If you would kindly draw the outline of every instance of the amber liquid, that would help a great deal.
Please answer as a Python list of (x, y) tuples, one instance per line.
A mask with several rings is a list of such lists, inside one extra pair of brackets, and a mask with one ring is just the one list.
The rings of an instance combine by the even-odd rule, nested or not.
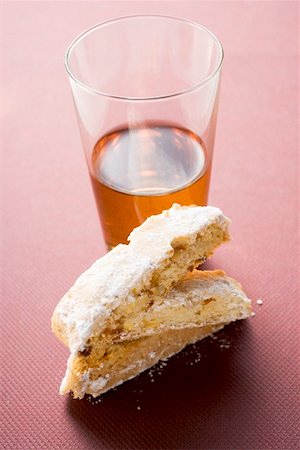
[(120, 243), (127, 243), (127, 237), (133, 229), (139, 225), (148, 217), (171, 207), (173, 203), (188, 205), (192, 204), (207, 205), (210, 174), (210, 165), (207, 160), (205, 147), (200, 137), (187, 129), (159, 124), (131, 129), (126, 128), (117, 130), (101, 138), (94, 147), (91, 164), (91, 179), (105, 239), (109, 249)]

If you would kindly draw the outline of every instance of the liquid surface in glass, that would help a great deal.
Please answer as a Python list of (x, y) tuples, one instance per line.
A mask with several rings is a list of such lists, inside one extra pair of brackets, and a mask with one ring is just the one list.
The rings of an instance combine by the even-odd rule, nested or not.
[(94, 147), (90, 174), (98, 210), (101, 218), (104, 236), (109, 249), (120, 243), (127, 243), (127, 237), (133, 229), (140, 224), (148, 217), (172, 206), (172, 203), (207, 205), (210, 173), (210, 168), (206, 160), (206, 153), (202, 139), (189, 130), (175, 126), (168, 126), (164, 124), (151, 124), (151, 126), (140, 127), (131, 129), (125, 128), (114, 131), (101, 138)]

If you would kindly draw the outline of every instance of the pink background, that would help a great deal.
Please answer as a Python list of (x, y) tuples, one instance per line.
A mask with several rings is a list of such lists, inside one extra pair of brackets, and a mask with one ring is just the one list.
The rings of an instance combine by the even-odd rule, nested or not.
[[(299, 448), (297, 397), (298, 307), (299, 294), (298, 273), (298, 164), (297, 153), (298, 131), (299, 56), (297, 44), (298, 2), (112, 2), (2, 2), (1, 100), (1, 256), (2, 260), (1, 327), (1, 443), (3, 448), (106, 448)], [(192, 19), (212, 30), (224, 44), (225, 58), (210, 200), (210, 204), (218, 206), (232, 219), (233, 242), (219, 250), (207, 267), (222, 268), (241, 282), (254, 303), (256, 316), (244, 324), (231, 327), (223, 336), (233, 342), (227, 350), (212, 344), (200, 347), (205, 355), (197, 365), (190, 367), (179, 358), (171, 362), (163, 375), (150, 385), (146, 374), (107, 395), (100, 404), (93, 406), (86, 400), (80, 402), (58, 396), (57, 390), (64, 371), (68, 351), (51, 335), (50, 318), (56, 303), (82, 271), (105, 252), (83, 155), (63, 59), (66, 46), (80, 32), (98, 22), (118, 16), (137, 13), (164, 13)], [(258, 298), (263, 300), (263, 306), (255, 305)]]

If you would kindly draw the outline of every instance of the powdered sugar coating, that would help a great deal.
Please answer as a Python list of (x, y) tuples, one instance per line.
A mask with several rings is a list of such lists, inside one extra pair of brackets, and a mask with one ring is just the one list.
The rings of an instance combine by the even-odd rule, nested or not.
[(85, 272), (78, 278), (74, 285), (62, 299), (55, 309), (52, 320), (52, 326), (55, 333), (69, 346), (72, 353), (83, 351), (89, 337), (104, 330), (108, 319), (114, 309), (124, 302), (131, 302), (140, 291), (148, 288), (154, 271), (165, 263), (174, 253), (173, 242), (182, 236), (191, 247), (199, 234), (204, 233), (209, 224), (217, 224), (223, 230), (227, 231), (229, 221), (217, 207), (182, 207), (174, 204), (171, 209), (148, 219), (139, 227), (133, 231), (129, 237), (130, 245), (120, 244), (103, 257), (98, 260)]

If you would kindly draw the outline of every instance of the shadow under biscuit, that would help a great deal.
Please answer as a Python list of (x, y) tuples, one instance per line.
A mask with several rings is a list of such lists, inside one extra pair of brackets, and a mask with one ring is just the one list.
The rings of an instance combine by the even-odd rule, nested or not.
[(225, 417), (228, 410), (232, 405), (232, 389), (237, 394), (233, 396), (235, 402), (239, 390), (243, 389), (243, 376), (239, 372), (240, 360), (247, 357), (247, 349), (251, 343), (251, 325), (246, 321), (238, 321), (227, 326), (216, 334), (188, 347), (165, 362), (160, 363), (132, 380), (127, 382), (96, 399), (87, 396), (82, 400), (74, 400), (69, 396), (66, 403), (67, 411), (76, 423), (76, 432), (80, 434), (80, 442), (85, 441), (87, 448), (120, 449), (201, 448), (201, 440), (208, 447), (210, 441), (213, 449), (214, 442), (209, 430), (214, 422), (220, 423), (220, 417)]

